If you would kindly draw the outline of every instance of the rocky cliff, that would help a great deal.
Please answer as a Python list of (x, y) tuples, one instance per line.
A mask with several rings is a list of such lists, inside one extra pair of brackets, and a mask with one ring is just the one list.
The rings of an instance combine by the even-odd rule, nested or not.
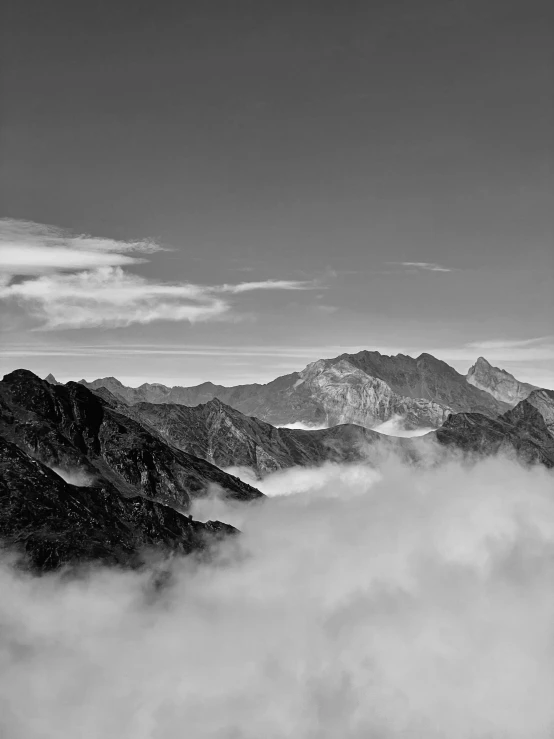
[(479, 357), (475, 363), (469, 370), (466, 376), (467, 382), (473, 386), (487, 392), (497, 400), (512, 406), (527, 398), (533, 390), (539, 389), (530, 384), (518, 381), (515, 377), (506, 371), (497, 367), (492, 366), (485, 358)]

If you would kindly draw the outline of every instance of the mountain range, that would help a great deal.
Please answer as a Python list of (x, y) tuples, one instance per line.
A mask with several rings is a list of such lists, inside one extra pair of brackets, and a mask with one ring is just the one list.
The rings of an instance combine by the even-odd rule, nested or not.
[[(215, 491), (245, 503), (264, 499), (261, 492), (224, 470), (233, 467), (249, 467), (259, 479), (270, 472), (295, 466), (314, 466), (326, 462), (378, 462), (381, 455), (393, 452), (410, 464), (426, 463), (430, 446), (439, 457), (453, 449), (463, 454), (488, 455), (504, 452), (526, 462), (554, 467), (554, 391), (532, 388), (480, 358), (465, 377), (432, 355), (388, 357), (371, 351), (314, 362), (303, 370), (267, 383), (227, 388), (209, 383), (192, 388), (168, 388), (160, 384), (128, 388), (114, 378), (59, 384), (51, 374), (44, 381), (28, 370), (17, 370), (5, 376), (0, 385), (0, 538), (12, 549), (25, 553), (31, 566), (41, 570), (95, 560), (113, 564), (137, 565), (148, 551), (188, 553), (209, 550), (211, 541), (236, 532), (224, 523), (192, 521), (189, 512), (193, 500)], [(435, 430), (413, 439), (383, 436), (367, 426), (401, 416), (406, 427), (440, 426)], [(326, 429), (279, 428), (266, 421), (269, 417), (283, 424), (326, 424)]]
[(80, 383), (93, 390), (104, 387), (120, 400), (132, 405), (142, 402), (155, 403), (173, 403), (190, 407), (216, 399), (247, 415), (256, 417), (273, 425), (303, 424), (332, 426), (343, 423), (355, 423), (369, 428), (400, 415), (407, 429), (439, 427), (452, 412), (477, 412), (493, 417), (508, 410), (512, 404), (495, 397), (484, 388), (475, 386), (448, 364), (425, 353), (416, 358), (400, 354), (393, 357), (370, 351), (363, 351), (356, 354), (344, 354), (332, 359), (322, 359), (308, 365), (304, 370), (280, 377), (266, 384), (255, 384), (227, 387), (206, 383), (193, 387), (169, 387), (159, 384), (144, 384), (137, 388), (126, 387), (115, 378), (109, 377)]

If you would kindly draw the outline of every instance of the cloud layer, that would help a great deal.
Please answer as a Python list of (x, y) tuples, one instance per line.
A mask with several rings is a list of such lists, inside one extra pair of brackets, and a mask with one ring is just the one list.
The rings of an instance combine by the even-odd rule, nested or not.
[(227, 295), (237, 295), (256, 290), (306, 290), (315, 286), (310, 282), (287, 280), (267, 280), (210, 286), (187, 283), (159, 283), (129, 272), (128, 267), (147, 260), (135, 254), (151, 254), (163, 248), (150, 241), (126, 242), (69, 234), (61, 229), (25, 221), (3, 219), (0, 223), (0, 300), (9, 301), (22, 307), (45, 329), (68, 329), (98, 327), (113, 328), (162, 320), (196, 322), (222, 319), (231, 313), (232, 305)]
[(242, 558), (228, 550), (213, 567), (175, 560), (169, 585), (161, 591), (154, 588), (150, 574), (100, 570), (76, 580), (55, 576), (36, 579), (15, 574), (6, 563), (0, 570), (0, 703), (0, 732), (8, 738), (105, 739), (260, 739), (337, 739), (425, 737), (431, 739), (549, 739), (554, 729), (554, 504), (551, 475), (540, 469), (527, 470), (503, 460), (489, 460), (471, 468), (452, 462), (438, 469), (414, 472), (391, 462), (377, 473), (362, 466), (328, 466), (315, 470), (290, 470), (266, 481), (275, 496), (259, 507), (226, 510), (243, 527)]

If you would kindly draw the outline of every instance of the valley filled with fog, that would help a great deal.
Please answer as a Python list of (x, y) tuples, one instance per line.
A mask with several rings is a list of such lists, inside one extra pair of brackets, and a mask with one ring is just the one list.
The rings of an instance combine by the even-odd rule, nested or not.
[[(552, 472), (498, 457), (472, 462), (453, 456), (441, 463), (409, 468), (390, 455), (378, 469), (364, 464), (325, 464), (317, 468), (293, 468), (270, 474), (256, 484), (269, 498), (248, 504), (223, 499), (215, 485), (209, 497), (195, 500), (191, 512), (198, 519), (216, 518), (239, 527), (243, 535), (223, 544), (211, 563), (177, 556), (165, 561), (153, 555), (151, 564), (138, 572), (90, 566), (78, 575), (59, 572), (38, 578), (15, 569), (4, 558), (1, 570), (0, 661), (1, 725), (9, 738), (112, 739), (232, 738), (357, 739), (415, 737), (461, 739), (549, 739), (554, 729), (554, 505)], [(247, 469), (235, 470), (247, 482), (254, 479)]]

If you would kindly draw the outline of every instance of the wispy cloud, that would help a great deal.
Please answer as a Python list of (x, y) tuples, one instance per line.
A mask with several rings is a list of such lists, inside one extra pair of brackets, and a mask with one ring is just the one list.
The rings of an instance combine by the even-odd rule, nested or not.
[(451, 272), (452, 269), (435, 263), (421, 262), (388, 262), (388, 264), (393, 265), (400, 266), (414, 270), (421, 270), (435, 272)]
[(305, 290), (315, 288), (315, 282), (273, 279), (211, 286), (188, 283), (161, 283), (132, 273), (124, 268), (145, 260), (144, 255), (163, 250), (161, 246), (148, 240), (128, 242), (71, 234), (56, 227), (4, 218), (0, 225), (0, 299), (14, 301), (29, 312), (43, 329), (68, 329), (97, 327), (114, 328), (163, 320), (196, 322), (230, 318), (233, 305), (225, 295), (237, 295), (252, 291), (279, 290)]
[(548, 343), (554, 343), (554, 336), (544, 336), (527, 339), (516, 340), (506, 339), (499, 339), (483, 341), (473, 342), (468, 343), (467, 346), (477, 350), (498, 350), (525, 347)]
[(298, 290), (321, 289), (321, 285), (315, 282), (311, 281), (281, 280), (268, 280), (264, 281), (241, 282), (235, 285), (229, 284), (225, 284), (217, 288), (219, 292), (226, 292), (236, 294), (256, 290)]
[(70, 271), (100, 267), (128, 265), (145, 261), (144, 258), (129, 255), (135, 253), (150, 254), (163, 248), (150, 240), (134, 241), (124, 241), (81, 235), (74, 235), (57, 227), (26, 221), (5, 218), (0, 220), (0, 272), (19, 275), (38, 274), (54, 271)]

